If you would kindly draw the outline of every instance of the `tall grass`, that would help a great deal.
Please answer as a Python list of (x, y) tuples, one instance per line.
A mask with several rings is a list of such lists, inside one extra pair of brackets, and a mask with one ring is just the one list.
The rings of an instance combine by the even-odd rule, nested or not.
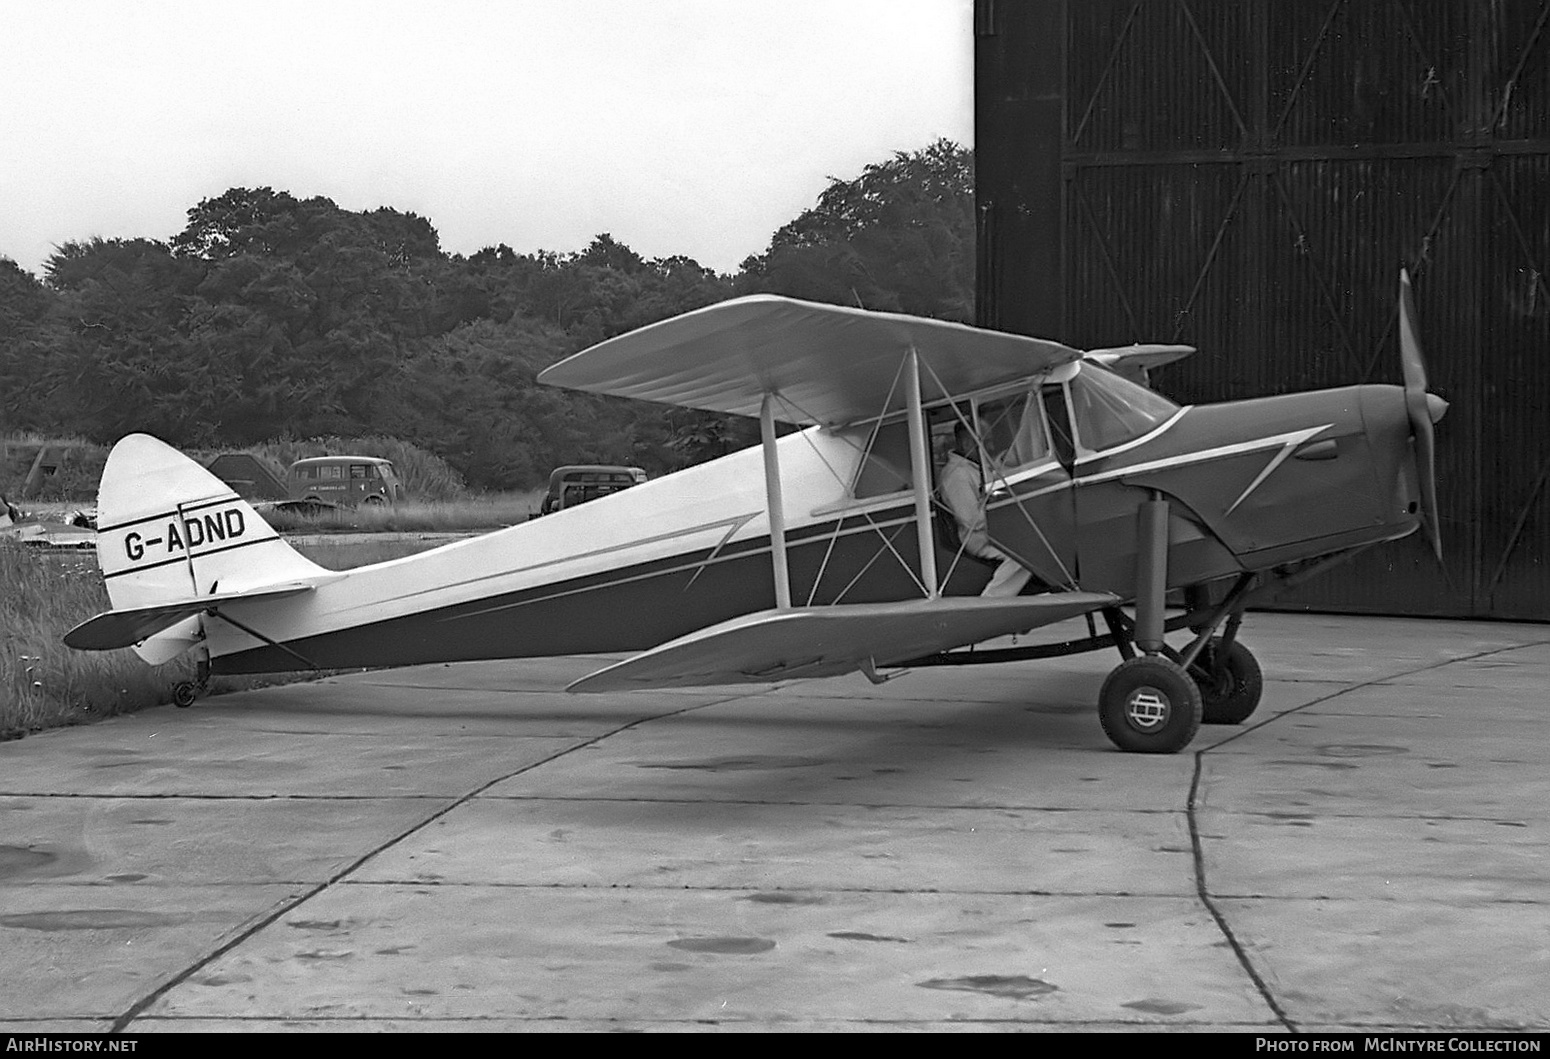
[(414, 532), (459, 533), (492, 530), (525, 522), (538, 508), (544, 489), (535, 489), (521, 492), (471, 496), (440, 502), (407, 501), (392, 505), (366, 505), (326, 510), (314, 516), (282, 511), (264, 512), (264, 519), (281, 532), (306, 533), (350, 531), (359, 532)]
[[(61, 639), (70, 628), (111, 607), (93, 554), (40, 552), (10, 540), (0, 539), (0, 740), (46, 728), (79, 723), (169, 702), (173, 685), (195, 677), (193, 658), (183, 657), (156, 668), (145, 665), (131, 649), (85, 653), (65, 647)], [(270, 442), (244, 450), (282, 469), (295, 459), (328, 453), (379, 455), (393, 460), (413, 500), (390, 507), (345, 509), (313, 519), (277, 514), (267, 519), (281, 532), (310, 533), (349, 530), (368, 533), (456, 533), (492, 530), (525, 521), (538, 506), (543, 490), (470, 497), (457, 473), (435, 455), (393, 438), (323, 439)], [(92, 502), (109, 448), (80, 441), (15, 434), (0, 437), (0, 491), (15, 502), (37, 449), (45, 443), (63, 453), (58, 470), (29, 501), (44, 500), (42, 507), (56, 508)], [(303, 544), (299, 548), (329, 569), (343, 569), (396, 558), (436, 546), (440, 541), (383, 540), (342, 544)], [(211, 692), (317, 677), (315, 672), (214, 680)], [(192, 452), (191, 457), (204, 462), (216, 452)]]
[[(187, 656), (157, 667), (148, 666), (130, 649), (86, 653), (63, 646), (62, 638), (70, 628), (111, 607), (92, 552), (45, 553), (10, 540), (0, 539), (0, 739), (14, 738), (31, 731), (82, 723), (170, 702), (174, 684), (195, 678), (195, 662)], [(297, 542), (297, 549), (328, 569), (342, 570), (408, 555), (437, 546), (443, 541), (385, 537), (360, 541)], [(216, 677), (212, 682), (210, 694), (272, 684), (315, 679), (324, 674), (300, 671), (247, 677)]]
[(30, 730), (84, 722), (169, 701), (173, 683), (194, 678), (193, 661), (184, 659), (154, 669), (145, 665), (132, 651), (80, 652), (63, 646), (62, 637), (72, 627), (110, 606), (94, 557), (91, 553), (42, 554), (15, 542), (0, 540), (0, 737), (14, 737)]
[(384, 536), (360, 540), (334, 539), (324, 536), (290, 542), (301, 554), (324, 568), (338, 571), (393, 560), (429, 550), (449, 542), (445, 539), (426, 539)]

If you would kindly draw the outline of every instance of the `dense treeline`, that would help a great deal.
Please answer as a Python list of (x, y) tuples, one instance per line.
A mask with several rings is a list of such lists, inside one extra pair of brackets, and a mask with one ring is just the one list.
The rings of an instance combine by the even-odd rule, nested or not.
[(166, 241), (96, 237), (58, 247), (41, 280), (0, 257), (0, 432), (29, 431), (109, 442), (128, 431), (145, 430), (185, 448), (243, 446), (278, 437), (392, 435), (446, 458), (472, 485), (490, 490), (531, 486), (559, 462), (626, 462), (658, 471), (738, 448), (755, 437), (748, 425), (719, 417), (556, 390), (534, 383), (539, 370), (604, 338), (736, 295), (761, 291), (967, 321), (973, 305), (972, 154), (945, 141), (865, 168), (855, 180), (833, 180), (813, 207), (775, 233), (766, 252), (746, 260), (735, 275), (720, 275), (683, 256), (647, 260), (604, 233), (581, 252), (520, 254), (503, 245), (466, 256), (445, 254), (430, 220), (388, 208), (353, 213), (324, 198), (301, 199), (269, 188), (234, 188), (189, 210), (187, 227)]

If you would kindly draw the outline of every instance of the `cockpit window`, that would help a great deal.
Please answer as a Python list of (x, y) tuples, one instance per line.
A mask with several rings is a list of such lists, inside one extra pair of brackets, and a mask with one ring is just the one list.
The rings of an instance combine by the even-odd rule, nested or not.
[(978, 405), (978, 420), (981, 439), (993, 468), (1005, 473), (1038, 461), (1049, 455), (1049, 447), (1037, 398), (1037, 392), (1023, 391), (983, 402)]
[(872, 438), (870, 428), (861, 428), (852, 433), (853, 442), (859, 450), (871, 442), (852, 487), (852, 494), (859, 500), (911, 488), (911, 464), (907, 421), (899, 420), (883, 425)]
[(1076, 430), (1081, 447), (1087, 451), (1097, 452), (1112, 448), (1150, 432), (1179, 411), (1179, 406), (1156, 392), (1142, 387), (1092, 363), (1085, 363), (1068, 384)]

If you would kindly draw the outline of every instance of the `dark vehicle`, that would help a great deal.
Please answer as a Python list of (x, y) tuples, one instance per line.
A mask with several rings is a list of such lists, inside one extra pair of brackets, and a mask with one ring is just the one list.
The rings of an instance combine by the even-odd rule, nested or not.
[(645, 482), (647, 478), (645, 471), (634, 467), (609, 465), (571, 465), (558, 468), (552, 472), (547, 493), (542, 502), (538, 515), (545, 515), (617, 492)]

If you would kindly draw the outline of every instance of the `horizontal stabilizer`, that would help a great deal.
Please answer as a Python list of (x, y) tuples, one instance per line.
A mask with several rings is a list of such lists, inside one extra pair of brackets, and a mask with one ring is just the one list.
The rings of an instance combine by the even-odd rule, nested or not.
[(1119, 602), (1110, 594), (1073, 592), (1006, 598), (959, 597), (899, 602), (765, 610), (708, 627), (596, 672), (570, 685), (568, 691), (581, 693), (780, 681), (785, 679), (836, 676), (872, 666), (883, 666), (1072, 618)]
[(65, 645), (81, 650), (108, 650), (133, 646), (189, 617), (212, 610), (223, 603), (281, 598), (314, 590), (319, 581), (273, 585), (254, 590), (220, 593), (179, 599), (146, 606), (112, 610), (96, 616), (70, 630), (63, 638)]

